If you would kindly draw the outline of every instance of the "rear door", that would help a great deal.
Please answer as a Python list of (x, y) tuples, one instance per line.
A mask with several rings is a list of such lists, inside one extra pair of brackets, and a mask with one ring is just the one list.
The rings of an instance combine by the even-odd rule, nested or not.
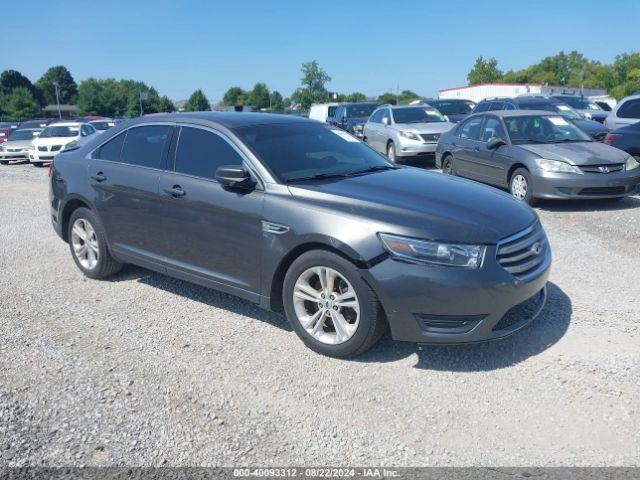
[(118, 257), (152, 267), (162, 265), (168, 254), (167, 244), (164, 240), (162, 221), (164, 215), (162, 201), (159, 191), (159, 182), (166, 160), (167, 151), (174, 128), (174, 124), (147, 124), (133, 127), (113, 138), (95, 150), (92, 155), (93, 159), (89, 165), (89, 182), (94, 191), (94, 203), (104, 226), (110, 246)]
[(174, 157), (170, 160), (167, 171), (160, 180), (160, 192), (163, 198), (163, 216), (164, 234), (170, 246), (171, 258), (169, 273), (178, 277), (212, 286), (257, 301), (260, 284), (260, 270), (263, 241), (262, 228), (262, 215), (264, 191), (260, 186), (253, 190), (235, 190), (224, 187), (215, 180), (215, 171), (222, 165), (246, 165), (246, 159), (229, 138), (217, 130), (193, 125), (181, 125)]

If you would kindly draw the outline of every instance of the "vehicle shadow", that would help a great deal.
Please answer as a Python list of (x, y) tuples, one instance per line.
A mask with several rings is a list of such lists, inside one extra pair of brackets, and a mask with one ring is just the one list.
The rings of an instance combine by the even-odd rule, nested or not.
[(388, 334), (370, 351), (355, 359), (360, 362), (393, 362), (416, 353), (418, 358), (415, 368), (430, 370), (458, 372), (487, 371), (505, 368), (519, 363), (546, 350), (560, 340), (566, 332), (571, 321), (572, 305), (569, 297), (555, 284), (549, 282), (547, 304), (537, 319), (522, 330), (506, 338), (484, 343), (461, 345), (425, 345), (419, 348), (414, 344), (402, 342), (394, 342)]
[(640, 207), (640, 196), (628, 196), (621, 200), (615, 201), (605, 199), (599, 200), (560, 200), (556, 201), (550, 200), (539, 201), (536, 205), (536, 209), (553, 212), (568, 212), (591, 211), (615, 211), (632, 209)]
[(286, 331), (292, 331), (291, 327), (283, 315), (265, 310), (250, 302), (222, 292), (171, 277), (139, 267), (127, 264), (120, 272), (107, 280), (114, 282), (128, 281), (135, 280), (146, 285), (163, 290), (169, 293), (213, 307), (226, 310), (232, 313), (250, 317)]

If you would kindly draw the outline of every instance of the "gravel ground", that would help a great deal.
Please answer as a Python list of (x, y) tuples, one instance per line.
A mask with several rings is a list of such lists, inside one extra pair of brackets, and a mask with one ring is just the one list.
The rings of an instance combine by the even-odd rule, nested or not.
[(640, 465), (640, 297), (636, 291), (640, 269), (640, 198), (634, 197), (617, 204), (589, 203), (547, 203), (537, 208), (555, 253), (548, 305), (537, 322), (509, 339), (480, 345), (423, 348), (386, 339), (365, 355), (349, 362), (325, 358), (305, 349), (283, 318), (227, 295), (130, 266), (111, 281), (86, 280), (72, 262), (67, 245), (55, 236), (48, 219), (46, 170), (24, 165), (0, 167), (0, 402), (0, 465), (94, 466), (295, 465), (484, 466)]

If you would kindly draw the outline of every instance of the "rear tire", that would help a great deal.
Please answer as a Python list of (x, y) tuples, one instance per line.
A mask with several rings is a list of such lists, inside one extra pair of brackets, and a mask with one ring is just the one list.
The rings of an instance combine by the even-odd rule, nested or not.
[[(283, 301), (286, 317), (298, 336), (308, 348), (318, 353), (335, 358), (348, 358), (360, 355), (377, 343), (386, 330), (387, 321), (375, 294), (362, 278), (353, 264), (340, 256), (323, 250), (315, 250), (304, 253), (293, 262), (286, 274), (283, 287)], [(322, 271), (326, 273), (324, 281), (320, 278)], [(339, 335), (343, 330), (349, 335)]]
[(519, 168), (513, 172), (510, 180), (509, 187), (510, 192), (515, 198), (532, 206), (537, 202), (533, 195), (533, 182), (529, 171), (523, 168)]
[(444, 159), (442, 165), (442, 172), (445, 174), (451, 175), (455, 176), (455, 172), (453, 168), (453, 158), (451, 155), (447, 155)]
[(85, 276), (94, 279), (101, 279), (106, 278), (118, 272), (124, 266), (112, 257), (109, 251), (103, 228), (97, 216), (87, 208), (82, 207), (77, 209), (72, 213), (68, 223), (68, 240), (71, 254), (76, 264)]

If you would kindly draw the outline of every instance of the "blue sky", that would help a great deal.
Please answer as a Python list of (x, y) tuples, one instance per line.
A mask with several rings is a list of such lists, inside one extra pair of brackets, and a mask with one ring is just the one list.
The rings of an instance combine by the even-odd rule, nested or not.
[(212, 0), (172, 1), (165, 0), (91, 1), (10, 0), (2, 8), (0, 69), (17, 69), (34, 81), (51, 65), (66, 64), (78, 82), (88, 76), (130, 78), (147, 82), (175, 100), (184, 99), (196, 88), (202, 88), (212, 102), (220, 99), (228, 87), (236, 85), (249, 89), (258, 80), (288, 96), (299, 84), (301, 63), (314, 59), (332, 76), (330, 90), (344, 92), (361, 91), (369, 96), (393, 89), (410, 89), (422, 95), (434, 95), (437, 89), (466, 84), (466, 74), (478, 55), (497, 57), (501, 69), (519, 69), (560, 51), (578, 50), (590, 58), (610, 63), (618, 53), (640, 51), (640, 4), (637, 0), (601, 1), (582, 0), (540, 1), (428, 1), (240, 0), (220, 2)]

